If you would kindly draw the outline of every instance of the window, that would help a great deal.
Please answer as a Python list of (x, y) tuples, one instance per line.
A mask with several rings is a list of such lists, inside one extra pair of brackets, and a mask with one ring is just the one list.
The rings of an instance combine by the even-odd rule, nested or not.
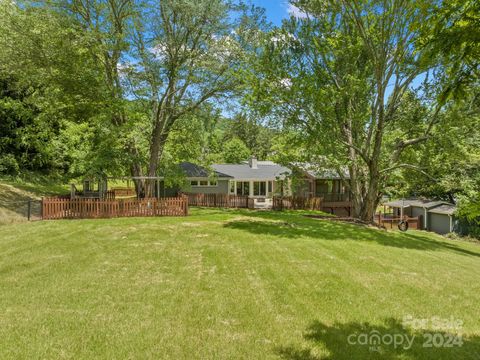
[(217, 186), (218, 184), (216, 180), (209, 181), (207, 180), (192, 180), (191, 179), (190, 184), (192, 187), (197, 187), (202, 186), (200, 187), (213, 186)]
[(229, 193), (231, 194), (235, 194), (235, 181), (230, 181), (229, 186)]
[(268, 193), (272, 193), (273, 191), (273, 181), (269, 181), (268, 184)]
[(248, 181), (246, 182), (236, 182), (236, 194), (239, 195), (249, 195), (249, 187), (250, 183)]
[(253, 195), (256, 196), (266, 196), (266, 182), (264, 181), (260, 181), (262, 182), (254, 182), (253, 187)]

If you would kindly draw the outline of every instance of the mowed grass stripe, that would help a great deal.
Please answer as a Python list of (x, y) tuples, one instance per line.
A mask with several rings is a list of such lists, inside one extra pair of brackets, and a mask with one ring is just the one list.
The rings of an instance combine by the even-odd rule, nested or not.
[[(425, 350), (418, 344), (409, 350), (386, 348), (383, 355), (392, 358), (475, 358), (479, 350), (480, 327), (477, 309), (480, 296), (477, 273), (479, 266), (480, 247), (475, 244), (456, 242), (422, 232), (393, 233), (333, 222), (306, 218), (299, 212), (276, 213), (241, 210), (193, 209), (192, 216), (185, 218), (141, 218), (38, 222), (0, 227), (0, 284), (5, 291), (0, 292), (0, 352), (3, 358), (169, 358), (173, 359), (238, 358), (297, 358), (306, 359), (331, 358), (369, 358), (379, 356), (362, 347), (347, 345), (346, 338), (352, 332), (377, 330), (382, 332), (407, 331), (401, 326), (402, 317), (409, 314), (419, 317), (454, 317), (464, 321), (465, 344), (462, 348)], [(418, 338), (429, 329), (419, 329)]]

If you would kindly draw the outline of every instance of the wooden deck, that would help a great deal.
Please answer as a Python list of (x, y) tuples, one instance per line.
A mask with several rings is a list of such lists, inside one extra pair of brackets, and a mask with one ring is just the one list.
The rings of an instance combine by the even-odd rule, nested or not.
[(233, 195), (217, 193), (208, 194), (202, 193), (183, 193), (188, 199), (188, 204), (191, 206), (214, 207), (227, 208), (247, 208), (251, 206), (249, 200), (249, 196), (237, 195)]

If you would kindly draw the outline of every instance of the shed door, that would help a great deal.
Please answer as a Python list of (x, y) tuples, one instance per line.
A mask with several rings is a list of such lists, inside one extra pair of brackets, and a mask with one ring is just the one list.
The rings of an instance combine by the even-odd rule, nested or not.
[(429, 216), (429, 230), (435, 232), (439, 234), (446, 234), (450, 232), (450, 220), (449, 216), (444, 214), (440, 214), (430, 213)]

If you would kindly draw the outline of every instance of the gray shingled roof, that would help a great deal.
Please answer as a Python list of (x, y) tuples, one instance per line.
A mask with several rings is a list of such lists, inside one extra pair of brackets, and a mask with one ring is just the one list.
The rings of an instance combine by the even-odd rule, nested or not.
[(213, 164), (212, 167), (215, 171), (227, 174), (237, 180), (274, 180), (278, 178), (283, 178), (287, 175), (291, 173), (291, 170), (287, 168), (277, 164), (270, 164), (266, 165), (259, 163), (256, 168), (252, 168), (247, 164)]
[[(291, 170), (288, 168), (270, 161), (257, 161), (257, 168), (251, 168), (247, 162), (243, 162), (239, 164), (212, 164), (213, 173), (207, 169), (201, 166), (192, 163), (186, 162), (180, 164), (181, 169), (183, 170), (187, 177), (194, 178), (214, 176), (221, 178), (233, 178), (237, 180), (274, 180), (278, 178), (282, 179), (291, 174)], [(336, 171), (327, 169), (319, 170), (313, 170), (312, 168), (307, 172), (316, 179), (340, 179)], [(348, 172), (344, 175), (348, 178)], [(306, 171), (304, 168), (302, 170)]]
[(454, 214), (456, 210), (456, 206), (452, 204), (444, 204), (442, 205), (441, 205), (429, 210), (428, 212), (431, 213), (443, 214), (452, 215)]
[(420, 207), (428, 209), (436, 207), (440, 205), (447, 204), (446, 202), (442, 201), (434, 201), (426, 199), (407, 199), (403, 200), (398, 200), (385, 203), (383, 205), (392, 207), (401, 208), (405, 208), (413, 206), (414, 207)]
[(213, 170), (214, 171), (209, 171), (209, 170), (201, 166), (188, 162), (183, 162), (179, 164), (179, 165), (181, 169), (185, 174), (187, 177), (196, 178), (200, 178), (204, 177), (207, 178), (211, 176), (213, 176), (219, 178), (231, 178), (231, 176), (227, 174)]

